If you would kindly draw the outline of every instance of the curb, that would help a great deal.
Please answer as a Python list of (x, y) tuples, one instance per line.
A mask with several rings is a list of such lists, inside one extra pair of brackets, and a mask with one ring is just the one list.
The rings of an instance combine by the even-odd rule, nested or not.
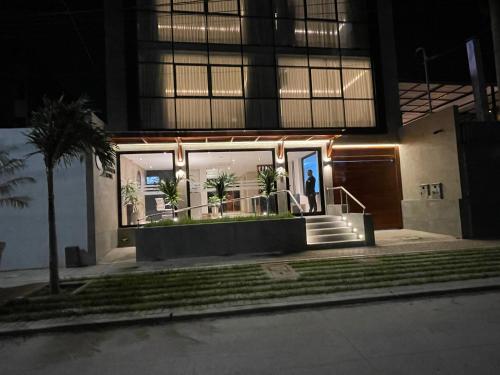
[(139, 317), (111, 318), (97, 321), (54, 323), (39, 327), (15, 328), (0, 329), (0, 337), (12, 337), (32, 335), (51, 332), (73, 332), (92, 329), (114, 328), (137, 325), (151, 325), (170, 322), (195, 320), (211, 318), (218, 318), (289, 311), (312, 308), (333, 307), (339, 307), (369, 303), (405, 300), (419, 298), (438, 297), (453, 295), (500, 291), (500, 283), (486, 284), (486, 285), (453, 287), (429, 290), (394, 292), (388, 291), (368, 296), (331, 298), (292, 302), (276, 302), (263, 305), (240, 306), (215, 309), (196, 312), (164, 313), (148, 316)]

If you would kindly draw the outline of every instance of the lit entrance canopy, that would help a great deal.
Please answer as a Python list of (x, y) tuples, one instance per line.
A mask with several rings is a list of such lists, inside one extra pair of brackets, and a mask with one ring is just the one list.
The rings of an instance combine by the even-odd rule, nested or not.
[(320, 134), (316, 135), (308, 134), (300, 134), (286, 135), (280, 134), (272, 135), (266, 134), (261, 136), (257, 133), (250, 135), (219, 135), (209, 134), (203, 135), (199, 134), (190, 136), (172, 136), (164, 134), (161, 132), (126, 132), (128, 133), (112, 134), (112, 140), (118, 144), (135, 144), (174, 143), (178, 142), (185, 143), (199, 143), (222, 142), (232, 142), (236, 143), (241, 142), (290, 141), (327, 141), (339, 137), (339, 135), (329, 134)]

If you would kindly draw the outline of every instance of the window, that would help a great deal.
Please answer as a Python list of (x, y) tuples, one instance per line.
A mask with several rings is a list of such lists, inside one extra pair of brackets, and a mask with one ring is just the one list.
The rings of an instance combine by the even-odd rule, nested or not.
[(172, 40), (172, 31), (171, 18), (170, 14), (166, 14), (147, 12), (139, 12), (138, 15), (138, 39), (148, 41), (161, 41), (163, 42)]
[(231, 14), (238, 14), (238, 0), (208, 0), (208, 12), (212, 13)]
[(199, 12), (204, 12), (204, 1), (196, 0), (172, 0), (173, 6), (173, 10), (176, 11)]
[(140, 99), (141, 128), (148, 129), (175, 129), (175, 105), (173, 99), (143, 98)]
[(340, 43), (340, 47), (344, 49), (369, 49), (369, 38), (367, 26), (363, 24), (339, 23)]
[(366, 69), (343, 69), (342, 72), (343, 80), (343, 84), (344, 94), (345, 98), (373, 98), (373, 92), (371, 71)]
[(245, 101), (246, 115), (246, 127), (253, 129), (273, 129), (278, 128), (278, 124), (277, 119), (278, 119), (276, 102), (275, 100), (260, 100), (250, 99)]
[(307, 31), (308, 41), (309, 47), (330, 48), (338, 48), (337, 35), (338, 35), (336, 23), (329, 22), (311, 21), (307, 21)]
[(212, 96), (243, 96), (242, 83), (242, 76), (240, 67), (224, 67), (214, 66), (211, 68), (212, 84)]
[(368, 15), (371, 10), (371, 2), (363, 0), (139, 0), (137, 4), (138, 80), (141, 126), (150, 129), (229, 129), (246, 128), (250, 129), (354, 127), (374, 126), (376, 112), (370, 52)]
[(300, 18), (304, 18), (305, 14), (304, 9), (304, 0), (273, 0), (273, 8), (275, 16), (279, 18), (291, 18), (295, 19)]
[(271, 0), (240, 0), (240, 11), (242, 16), (251, 16), (268, 17), (272, 16), (271, 6), (272, 2)]
[(173, 24), (173, 38), (175, 42), (185, 42), (202, 43), (206, 43), (206, 30), (205, 17), (204, 15), (188, 14), (172, 14)]
[(311, 72), (312, 85), (312, 89), (313, 97), (341, 97), (342, 95), (340, 72), (339, 69), (312, 69)]
[(182, 96), (208, 96), (207, 66), (198, 66), (176, 65), (176, 83), (177, 95)]
[(307, 18), (323, 19), (327, 19), (336, 20), (336, 13), (335, 0), (307, 0)]
[(244, 104), (243, 100), (237, 99), (236, 100), (232, 99), (231, 100), (225, 99), (215, 99), (211, 101), (212, 109), (212, 116), (213, 128), (220, 129), (225, 129), (245, 128), (245, 117)]
[(307, 128), (311, 127), (311, 106), (309, 100), (280, 100), (281, 118), (281, 126), (284, 128)]
[(285, 98), (307, 98), (310, 96), (309, 87), (309, 70), (306, 68), (293, 68), (288, 67), (284, 68), (278, 68), (279, 76), (279, 91), (280, 97)]
[(338, 17), (340, 21), (366, 21), (368, 17), (367, 10), (367, 0), (337, 0), (338, 13)]
[(247, 18), (242, 18), (242, 23), (243, 43), (251, 45), (273, 45), (273, 27), (271, 19)]
[(211, 128), (210, 109), (210, 101), (207, 99), (178, 99), (176, 102), (177, 128), (180, 129), (198, 129)]
[(240, 44), (240, 23), (238, 17), (212, 16), (208, 16), (208, 33), (209, 43), (230, 44)]
[(252, 66), (250, 67), (244, 67), (244, 79), (245, 97), (250, 98), (269, 98), (276, 97), (276, 86), (275, 69), (271, 67), (262, 67)]
[(174, 92), (173, 65), (168, 64), (139, 64), (139, 79), (140, 85), (139, 90), (141, 96), (154, 97), (174, 97)]
[(333, 127), (345, 127), (344, 115), (343, 100), (313, 100), (312, 103), (313, 111), (314, 127), (330, 128)]
[[(173, 154), (170, 152), (159, 152), (155, 153), (128, 153), (118, 154), (120, 187), (122, 192), (118, 198), (120, 202), (118, 205), (121, 219), (120, 226), (135, 226), (139, 223), (144, 225), (147, 221), (147, 218), (155, 220), (161, 219), (168, 211), (164, 203), (163, 195), (158, 189), (158, 185), (160, 181), (174, 178), (174, 169)], [(128, 195), (132, 195), (137, 199), (138, 203), (135, 207), (127, 203), (124, 199)]]
[(345, 107), (346, 119), (346, 127), (370, 127), (375, 126), (375, 115), (374, 104), (373, 100), (345, 100), (344, 103)]
[(275, 41), (277, 45), (286, 46), (306, 46), (306, 35), (305, 22), (301, 21), (285, 19), (279, 19), (275, 21)]

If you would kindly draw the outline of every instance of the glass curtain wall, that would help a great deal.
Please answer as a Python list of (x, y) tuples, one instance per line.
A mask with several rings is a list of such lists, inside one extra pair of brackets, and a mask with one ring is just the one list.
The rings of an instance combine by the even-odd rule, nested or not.
[(138, 0), (139, 89), (142, 129), (244, 129), (372, 127), (376, 125), (374, 90), (368, 28), (367, 3), (363, 0)]
[(158, 220), (164, 218), (171, 218), (172, 214), (171, 207), (165, 204), (164, 197), (162, 193), (158, 190), (158, 185), (161, 180), (168, 180), (174, 178), (174, 173), (173, 154), (170, 152), (158, 152), (154, 153), (123, 153), (119, 154), (119, 174), (121, 194), (120, 198), (121, 226), (136, 225), (139, 223), (144, 223), (150, 220)]
[[(188, 152), (189, 188), (189, 206), (204, 206), (191, 211), (191, 218), (198, 219), (218, 218), (220, 214), (218, 204), (213, 201), (215, 190), (204, 186), (207, 179), (216, 178), (222, 173), (235, 174), (236, 182), (227, 189), (227, 201), (223, 208), (225, 216), (237, 216), (260, 215), (267, 213), (266, 199), (260, 196), (261, 192), (257, 178), (259, 170), (274, 167), (273, 151), (218, 151)], [(269, 208), (271, 214), (276, 213), (276, 197), (271, 197)], [(243, 199), (253, 197), (253, 199)]]

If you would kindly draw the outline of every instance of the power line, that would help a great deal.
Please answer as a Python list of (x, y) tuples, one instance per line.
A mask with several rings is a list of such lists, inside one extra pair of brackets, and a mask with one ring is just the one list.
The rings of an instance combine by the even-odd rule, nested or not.
[(87, 55), (92, 66), (94, 66), (95, 65), (89, 50), (85, 41), (82, 34), (81, 33), (71, 12), (65, 0), (60, 0), (66, 9), (68, 17), (70, 18), (74, 28)]

